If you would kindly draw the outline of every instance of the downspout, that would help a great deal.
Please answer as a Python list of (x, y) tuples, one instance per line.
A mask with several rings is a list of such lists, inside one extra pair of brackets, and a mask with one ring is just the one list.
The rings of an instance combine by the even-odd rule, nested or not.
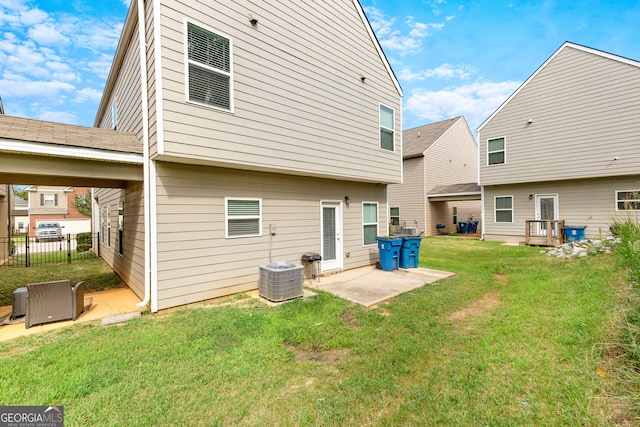
[(144, 299), (136, 305), (139, 309), (148, 305), (150, 300), (151, 276), (150, 240), (151, 236), (150, 230), (151, 228), (150, 219), (150, 190), (149, 165), (150, 161), (149, 156), (149, 123), (148, 100), (148, 82), (146, 62), (146, 42), (145, 38), (146, 34), (144, 0), (138, 0), (137, 4), (138, 8), (139, 53), (141, 89), (142, 124), (143, 136), (143, 192), (144, 214), (144, 226), (145, 234), (144, 243), (145, 265), (144, 294)]

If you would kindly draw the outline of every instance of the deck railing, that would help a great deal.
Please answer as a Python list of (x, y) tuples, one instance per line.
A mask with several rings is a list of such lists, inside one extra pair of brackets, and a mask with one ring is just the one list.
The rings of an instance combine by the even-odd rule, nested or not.
[(543, 246), (556, 246), (562, 244), (564, 240), (563, 228), (565, 224), (565, 220), (526, 220), (525, 241), (526, 245)]

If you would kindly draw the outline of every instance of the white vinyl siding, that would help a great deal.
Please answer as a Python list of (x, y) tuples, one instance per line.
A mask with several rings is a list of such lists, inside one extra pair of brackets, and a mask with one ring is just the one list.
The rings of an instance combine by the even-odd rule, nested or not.
[(227, 227), (226, 238), (261, 236), (262, 225), (261, 227), (262, 215), (261, 199), (254, 199), (226, 198), (226, 223)]
[(616, 191), (616, 211), (640, 211), (640, 190), (627, 190), (623, 191)]
[[(343, 246), (344, 270), (371, 265), (377, 260), (377, 249), (362, 246), (362, 201), (378, 202), (381, 224), (387, 223), (386, 187), (376, 184), (301, 177), (293, 178), (286, 175), (159, 162), (157, 207), (158, 233), (158, 309), (165, 308), (256, 289), (259, 281), (259, 266), (278, 261), (300, 262), (301, 254), (308, 252), (320, 253), (322, 246), (321, 201), (334, 201), (339, 204), (348, 193), (352, 206), (343, 208), (343, 225), (340, 237)], [(225, 198), (254, 198), (257, 193), (262, 200), (262, 237), (225, 239)], [(268, 224), (277, 225), (277, 235), (271, 236), (268, 232)], [(125, 200), (126, 212), (131, 212), (131, 205)], [(126, 216), (125, 223), (127, 227), (133, 226)]]
[[(353, 0), (339, 0), (330, 2), (314, 2), (312, 7), (303, 2), (289, 2), (285, 8), (279, 1), (254, 3), (251, 13), (260, 20), (253, 28), (248, 19), (247, 5), (240, 2), (197, 2), (197, 9), (189, 2), (173, 2), (169, 8), (163, 3), (160, 9), (159, 30), (162, 46), (162, 86), (163, 144), (158, 146), (159, 160), (325, 178), (387, 184), (401, 182), (401, 97), (377, 50)], [(185, 19), (231, 40), (232, 115), (223, 109), (203, 108), (203, 104), (187, 101), (185, 91), (187, 63)], [(394, 108), (394, 151), (381, 150), (379, 142), (379, 104)], [(153, 129), (150, 129), (151, 150), (153, 154)], [(150, 121), (155, 116), (150, 100)], [(364, 84), (360, 77), (361, 72), (367, 76)], [(119, 112), (119, 129), (124, 116)]]
[(394, 151), (395, 119), (395, 114), (393, 109), (385, 105), (380, 104), (380, 124), (380, 148), (390, 151)]
[(513, 223), (513, 196), (496, 196), (494, 200), (494, 213), (495, 222)]
[[(144, 208), (143, 202), (144, 186), (141, 182), (129, 183), (125, 190), (115, 189), (94, 189), (94, 197), (99, 201), (100, 223), (100, 232), (102, 243), (100, 249), (100, 256), (123, 280), (141, 300), (144, 296), (145, 268), (145, 241)], [(107, 239), (106, 214), (107, 206), (111, 206), (115, 215), (115, 209), (118, 209), (118, 231), (113, 226), (113, 238), (119, 243), (108, 248), (106, 244)], [(122, 218), (120, 218), (120, 206), (122, 206)], [(120, 232), (120, 220), (122, 227), (122, 232)], [(118, 252), (122, 248), (122, 255)]]
[[(637, 141), (640, 134), (640, 121), (637, 116), (640, 109), (640, 67), (572, 47), (565, 47), (532, 77), (479, 131), (479, 141), (508, 134), (508, 163), (499, 167), (486, 165), (486, 144), (481, 144), (481, 157), (480, 184), (484, 186), (520, 183), (637, 175), (640, 162), (640, 145)], [(615, 195), (609, 193), (609, 205)]]
[(487, 165), (504, 164), (506, 159), (506, 147), (505, 138), (498, 138), (494, 139), (487, 140)]
[(372, 245), (377, 244), (376, 238), (378, 235), (378, 203), (374, 202), (363, 202), (362, 218), (363, 228), (363, 246)]
[(231, 39), (216, 32), (208, 30), (191, 22), (185, 21), (187, 38), (185, 50), (186, 51), (187, 75), (186, 85), (188, 101), (197, 103), (229, 111), (233, 111), (232, 81), (232, 43)]

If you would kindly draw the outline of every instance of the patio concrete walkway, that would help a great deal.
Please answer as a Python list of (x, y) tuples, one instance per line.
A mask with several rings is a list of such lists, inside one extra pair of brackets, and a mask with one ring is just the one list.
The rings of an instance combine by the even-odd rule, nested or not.
[[(141, 311), (135, 306), (141, 300), (128, 288), (117, 288), (104, 291), (85, 294), (85, 300), (92, 297), (92, 305), (88, 312), (84, 312), (79, 316), (75, 322), (70, 320), (66, 321), (62, 321), (39, 325), (26, 329), (24, 322), (7, 324), (0, 326), (0, 341), (4, 341), (23, 336), (66, 327), (78, 323), (87, 322), (102, 319), (106, 317), (126, 313)], [(3, 319), (11, 314), (11, 306), (6, 307), (0, 307), (0, 319)]]
[(390, 271), (377, 270), (373, 265), (341, 272), (333, 275), (321, 277), (317, 280), (305, 283), (305, 287), (326, 291), (353, 302), (369, 307), (390, 299), (400, 294), (454, 275), (453, 273), (425, 268), (402, 269)]

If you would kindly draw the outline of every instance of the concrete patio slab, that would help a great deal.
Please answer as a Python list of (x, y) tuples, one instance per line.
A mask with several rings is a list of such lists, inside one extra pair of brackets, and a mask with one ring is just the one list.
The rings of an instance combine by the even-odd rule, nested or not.
[(454, 273), (424, 268), (401, 269), (390, 271), (377, 270), (374, 266), (369, 266), (346, 271), (332, 275), (322, 277), (317, 281), (304, 285), (313, 289), (323, 290), (356, 303), (369, 307), (391, 299), (400, 294), (454, 275)]

